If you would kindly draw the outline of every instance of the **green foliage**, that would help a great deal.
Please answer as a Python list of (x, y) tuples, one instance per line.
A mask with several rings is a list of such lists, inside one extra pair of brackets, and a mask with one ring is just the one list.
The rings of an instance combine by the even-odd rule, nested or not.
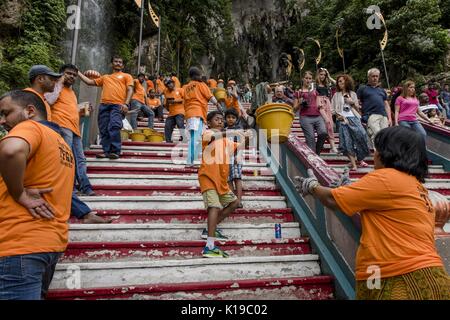
[(19, 36), (15, 35), (10, 35), (0, 49), (0, 93), (15, 88), (22, 88), (29, 85), (27, 74), (30, 67), (35, 64), (45, 64), (53, 68), (57, 68), (61, 64), (59, 47), (66, 15), (65, 9), (64, 0), (26, 0), (22, 16), (22, 24), (21, 28), (22, 32)]
[[(310, 13), (302, 19), (301, 23), (287, 31), (290, 43), (302, 43), (305, 49), (307, 60), (305, 68), (315, 70), (314, 58), (317, 54), (317, 48), (312, 41), (303, 41), (308, 37), (312, 37), (321, 41), (323, 56), (321, 65), (326, 66), (332, 73), (343, 72), (342, 61), (337, 52), (335, 34), (337, 21), (343, 19), (343, 34), (340, 40), (341, 47), (345, 50), (345, 60), (347, 67), (347, 72), (352, 74), (357, 81), (366, 82), (366, 71), (373, 66), (383, 70), (379, 42), (384, 36), (384, 27), (380, 30), (368, 30), (366, 22), (370, 15), (363, 13), (363, 9), (374, 3), (369, 0), (355, 0), (347, 1), (331, 0), (326, 2), (308, 1), (306, 5)], [(389, 37), (387, 46), (384, 52), (391, 85), (395, 85), (405, 78), (421, 78), (421, 75), (443, 71), (444, 66), (444, 58), (450, 42), (446, 31), (440, 23), (442, 19), (441, 5), (448, 9), (448, 1), (430, 0), (382, 0), (377, 3), (386, 21)]]

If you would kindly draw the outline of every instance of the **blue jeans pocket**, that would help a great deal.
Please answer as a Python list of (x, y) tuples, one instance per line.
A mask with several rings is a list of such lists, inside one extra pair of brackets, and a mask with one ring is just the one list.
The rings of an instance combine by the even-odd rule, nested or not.
[(22, 256), (11, 256), (7, 257), (4, 257), (0, 258), (0, 279), (8, 280), (15, 279), (20, 279), (23, 277), (24, 273), (24, 265), (22, 260)]

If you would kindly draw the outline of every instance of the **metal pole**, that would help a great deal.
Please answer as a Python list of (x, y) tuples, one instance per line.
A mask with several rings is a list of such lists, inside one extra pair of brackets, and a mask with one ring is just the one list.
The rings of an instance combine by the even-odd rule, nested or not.
[(159, 20), (158, 37), (158, 49), (157, 66), (157, 74), (159, 77), (160, 71), (160, 62), (161, 44), (161, 25), (162, 23), (161, 16), (159, 16)]
[(143, 29), (143, 25), (144, 9), (145, 0), (142, 0), (141, 7), (141, 11), (140, 30), (139, 46), (138, 59), (138, 68), (137, 73), (140, 73), (141, 65), (142, 46)]
[(78, 0), (77, 9), (76, 26), (74, 32), (74, 37), (72, 46), (71, 63), (75, 65), (76, 63), (77, 50), (78, 44), (79, 32), (79, 28), (81, 24), (81, 10), (82, 0)]
[(344, 53), (342, 58), (343, 64), (344, 74), (346, 74), (346, 71), (345, 60)]
[(383, 51), (381, 48), (381, 54), (384, 67), (385, 74), (388, 87), (389, 91), (391, 87), (390, 86), (387, 70)]
[(177, 77), (180, 78), (180, 41), (178, 39), (177, 46), (178, 44), (177, 52), (178, 50), (177, 65)]

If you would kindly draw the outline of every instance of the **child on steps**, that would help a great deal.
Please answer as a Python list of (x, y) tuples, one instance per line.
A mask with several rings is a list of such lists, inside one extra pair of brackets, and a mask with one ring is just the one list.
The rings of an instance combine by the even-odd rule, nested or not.
[(230, 158), (234, 153), (236, 149), (245, 146), (245, 138), (249, 137), (249, 133), (235, 132), (242, 142), (238, 144), (227, 139), (226, 134), (223, 130), (224, 126), (224, 122), (222, 113), (218, 111), (213, 111), (207, 115), (207, 121), (209, 129), (203, 134), (202, 145), (203, 152), (201, 165), (198, 174), (200, 186), (206, 208), (208, 211), (208, 229), (203, 229), (202, 238), (207, 239), (207, 243), (203, 251), (203, 257), (213, 258), (218, 257), (227, 258), (228, 254), (218, 248), (215, 244), (216, 238), (223, 239), (228, 239), (217, 229), (217, 225), (234, 212), (239, 205), (239, 201), (235, 195), (230, 189), (228, 183)]

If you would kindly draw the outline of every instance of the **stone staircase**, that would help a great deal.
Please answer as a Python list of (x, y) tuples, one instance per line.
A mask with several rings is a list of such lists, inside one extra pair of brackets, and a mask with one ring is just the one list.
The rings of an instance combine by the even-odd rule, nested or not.
[[(219, 242), (220, 247), (231, 255), (228, 259), (203, 259), (201, 253), (206, 241), (200, 239), (202, 229), (206, 227), (207, 213), (204, 209), (197, 179), (197, 170), (183, 166), (186, 152), (186, 145), (124, 142), (122, 158), (116, 161), (95, 159), (95, 154), (100, 152), (100, 146), (93, 145), (86, 153), (88, 160), (88, 173), (98, 197), (82, 197), (90, 207), (104, 217), (113, 219), (113, 223), (108, 225), (86, 225), (72, 219), (70, 225), (70, 241), (67, 251), (57, 267), (51, 287), (50, 299), (269, 299), (334, 299), (333, 277), (321, 274), (319, 257), (312, 252), (308, 238), (302, 237), (300, 227), (279, 188), (272, 173), (257, 150), (247, 150), (245, 156), (243, 209), (239, 209), (220, 226), (230, 240)], [(274, 223), (282, 223), (282, 239), (275, 239)], [(163, 123), (155, 121), (155, 129), (163, 131)], [(177, 141), (180, 133), (176, 129), (173, 140)], [(145, 122), (139, 125), (145, 127)]]

